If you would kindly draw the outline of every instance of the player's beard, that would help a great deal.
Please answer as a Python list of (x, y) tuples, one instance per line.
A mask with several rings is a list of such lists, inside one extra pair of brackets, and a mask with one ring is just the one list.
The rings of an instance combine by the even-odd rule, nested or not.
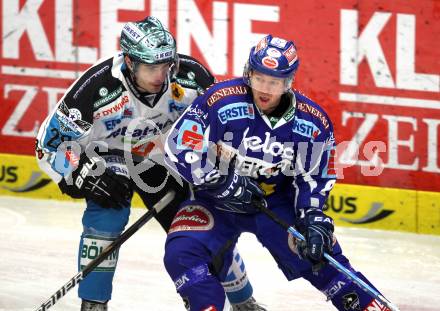
[(269, 94), (265, 93), (255, 90), (253, 90), (253, 98), (255, 103), (260, 110), (261, 111), (265, 114), (269, 114), (279, 105), (281, 97), (281, 95)]

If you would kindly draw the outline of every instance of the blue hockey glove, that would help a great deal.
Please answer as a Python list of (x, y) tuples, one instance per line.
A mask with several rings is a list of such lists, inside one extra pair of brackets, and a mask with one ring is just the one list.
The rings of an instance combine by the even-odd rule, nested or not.
[(299, 241), (297, 247), (300, 257), (309, 261), (312, 263), (312, 270), (315, 272), (321, 269), (327, 262), (323, 256), (325, 252), (332, 254), (333, 248), (333, 238), (334, 226), (332, 218), (324, 214), (321, 210), (315, 209), (311, 209), (305, 212), (305, 217), (301, 219), (301, 223), (298, 227), (300, 232), (304, 235), (306, 241)]
[[(62, 192), (74, 198), (83, 198), (91, 200), (105, 208), (120, 208), (128, 206), (133, 192), (130, 179), (125, 176), (117, 174), (107, 167), (104, 159), (98, 156), (88, 157), (84, 151), (80, 157), (78, 167), (72, 172), (67, 181), (64, 178), (58, 185)], [(102, 173), (98, 174), (101, 169)]]
[(216, 208), (232, 212), (241, 213), (256, 213), (257, 211), (253, 206), (252, 202), (256, 200), (265, 202), (264, 197), (264, 192), (255, 180), (247, 176), (240, 176), (234, 170), (227, 176), (220, 176), (217, 181), (199, 186), (196, 190), (198, 195), (207, 198), (214, 199), (214, 205)]

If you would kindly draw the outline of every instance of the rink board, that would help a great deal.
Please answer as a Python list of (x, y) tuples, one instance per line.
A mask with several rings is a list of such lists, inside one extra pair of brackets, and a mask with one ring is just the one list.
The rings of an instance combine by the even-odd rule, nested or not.
[[(326, 212), (334, 218), (337, 225), (364, 228), (393, 230), (440, 235), (440, 193), (432, 192), (368, 186), (352, 185), (339, 183), (335, 187), (327, 201)], [(65, 200), (73, 200), (67, 196), (62, 194), (56, 184), (51, 181), (49, 177), (40, 170), (34, 157), (8, 154), (0, 154), (1, 171), (0, 176), (0, 195), (11, 195), (23, 197)], [(139, 197), (135, 194), (133, 206), (143, 206)]]

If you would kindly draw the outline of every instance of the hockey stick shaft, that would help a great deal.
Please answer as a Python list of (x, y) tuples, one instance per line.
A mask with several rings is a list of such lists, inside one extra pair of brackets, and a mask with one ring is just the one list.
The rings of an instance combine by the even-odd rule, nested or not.
[[(363, 290), (373, 297), (381, 302), (388, 307), (391, 311), (399, 311), (399, 308), (393, 304), (381, 294), (376, 290), (357, 276), (351, 271), (345, 267), (330, 255), (328, 253), (324, 253), (324, 258), (328, 260), (329, 264), (342, 273), (356, 284)], [(259, 202), (253, 202), (257, 209), (265, 214), (276, 223), (278, 224), (291, 234), (295, 238), (299, 240), (304, 241), (305, 240), (304, 236), (293, 227), (288, 224), (274, 213)]]
[(68, 291), (75, 287), (80, 282), (110, 255), (115, 251), (137, 231), (171, 202), (175, 195), (175, 191), (170, 191), (147, 212), (126, 230), (115, 240), (103, 250), (101, 254), (100, 254), (58, 290), (46, 301), (37, 308), (36, 311), (44, 311), (55, 305), (57, 301), (66, 295)]

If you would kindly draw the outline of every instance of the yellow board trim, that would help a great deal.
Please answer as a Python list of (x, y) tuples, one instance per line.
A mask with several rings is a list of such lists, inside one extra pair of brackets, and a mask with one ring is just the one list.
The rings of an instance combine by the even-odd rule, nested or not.
[[(328, 199), (326, 213), (332, 217), (337, 225), (342, 226), (377, 229), (393, 230), (440, 235), (440, 192), (432, 192), (402, 189), (336, 183)], [(12, 195), (20, 197), (65, 200), (73, 200), (69, 197), (62, 194), (55, 183), (44, 173), (39, 168), (35, 158), (31, 156), (4, 154), (0, 154), (1, 169), (0, 174), (0, 195)], [(133, 199), (133, 207), (144, 207), (143, 203), (136, 193)]]
[[(0, 195), (16, 196), (28, 198), (51, 199), (80, 202), (83, 200), (75, 200), (66, 195), (62, 194), (58, 187), (50, 178), (50, 177), (41, 170), (38, 165), (35, 157), (31, 156), (7, 154), (0, 154), (0, 162), (1, 166), (0, 177)], [(134, 207), (145, 207), (139, 196), (135, 194), (132, 201)]]

